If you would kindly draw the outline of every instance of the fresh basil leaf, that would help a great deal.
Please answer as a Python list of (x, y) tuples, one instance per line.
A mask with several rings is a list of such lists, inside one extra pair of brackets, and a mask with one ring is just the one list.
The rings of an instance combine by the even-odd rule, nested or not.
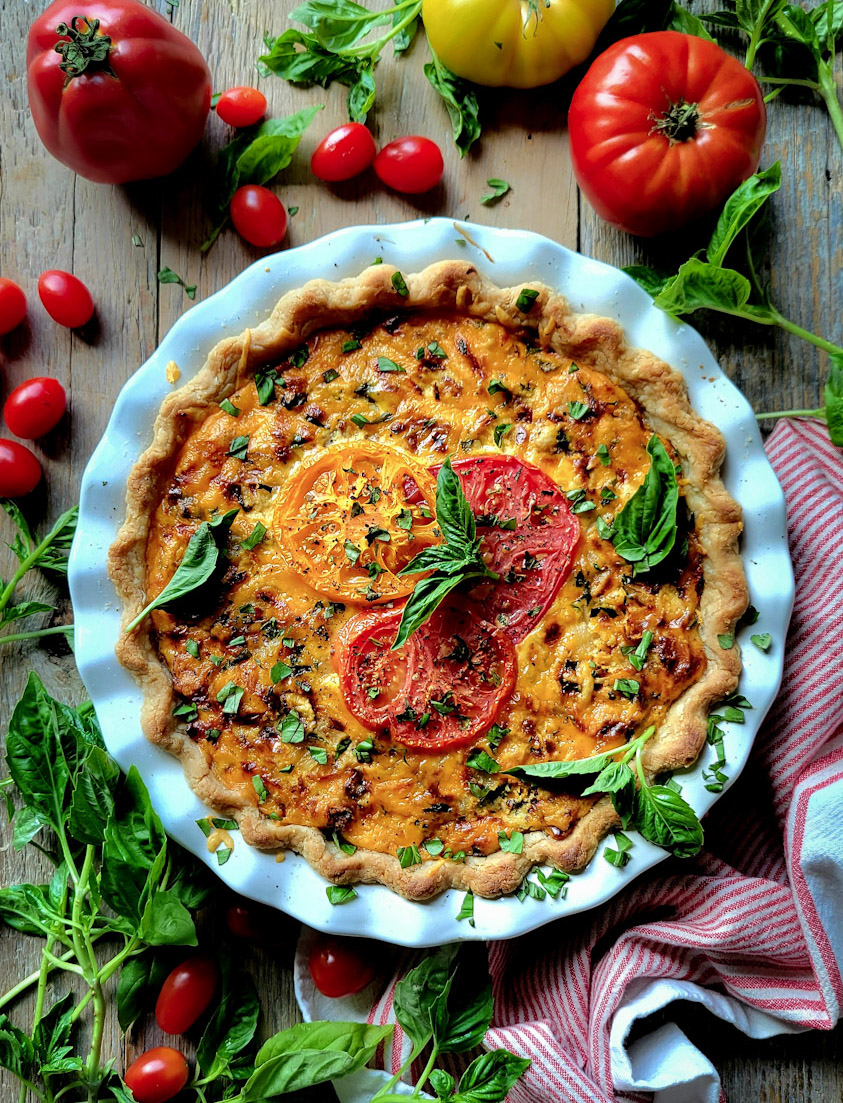
[(308, 0), (290, 12), (288, 18), (293, 22), (301, 23), (312, 31), (320, 45), (331, 51), (339, 51), (358, 44), (374, 27), (391, 22), (390, 13), (373, 12), (352, 0)]
[(531, 1064), (530, 1059), (518, 1057), (505, 1050), (496, 1050), (483, 1054), (472, 1061), (461, 1077), (457, 1093), (453, 1098), (452, 1103), (502, 1103), (516, 1082)]
[(395, 988), (394, 1007), (396, 1018), (415, 1047), (422, 1047), (434, 1036), (434, 1022), (440, 1021), (445, 1010), (455, 971), (455, 961), (459, 948), (456, 944), (442, 947), (427, 957), (398, 982)]
[(392, 646), (393, 651), (399, 649), (421, 625), (426, 622), (446, 596), (465, 580), (465, 575), (458, 572), (446, 575), (437, 573), (417, 583), (404, 608), (395, 641)]
[(269, 1097), (302, 1090), (313, 1085), (346, 1076), (367, 1064), (381, 1043), (391, 1036), (394, 1027), (329, 1021), (301, 1023), (270, 1038), (259, 1050), (255, 1060), (255, 1071), (245, 1083), (242, 1094), (243, 1103), (261, 1103)]
[(476, 537), (475, 519), (464, 493), (458, 475), (454, 471), (449, 456), (443, 464), (437, 476), (436, 505), (436, 517), (446, 542), (459, 549), (471, 548)]
[(183, 557), (171, 578), (163, 589), (126, 628), (127, 633), (133, 630), (152, 610), (169, 605), (197, 589), (210, 579), (219, 561), (221, 545), (228, 533), (234, 518), (239, 511), (235, 508), (209, 522), (202, 522), (190, 538)]
[(233, 195), (238, 188), (247, 184), (264, 185), (289, 165), (305, 131), (323, 106), (313, 105), (284, 118), (268, 119), (240, 133), (220, 152), (217, 173), (217, 212), (220, 219), (225, 218)]
[(462, 158), (470, 148), (481, 136), (481, 125), (479, 119), (479, 106), (475, 90), (471, 84), (452, 73), (440, 60), (431, 48), (432, 61), (424, 65), (424, 75), (443, 101), (450, 117), (454, 141)]
[(769, 308), (749, 304), (752, 288), (748, 279), (733, 269), (721, 268), (694, 257), (682, 264), (676, 276), (655, 298), (655, 305), (676, 317), (704, 308), (716, 310), (772, 325), (774, 319)]
[(634, 825), (644, 838), (670, 851), (678, 857), (690, 857), (699, 852), (703, 843), (703, 829), (695, 812), (679, 794), (665, 785), (650, 785), (642, 784), (638, 791), (635, 804)]
[(702, 38), (708, 41), (714, 41), (701, 19), (675, 2), (671, 4), (666, 24), (664, 29), (672, 30)]
[[(393, 49), (395, 56), (399, 56), (405, 52), (410, 46), (415, 38), (420, 26), (420, 16), (416, 16), (400, 30), (393, 39)], [(398, 10), (393, 13), (393, 27), (397, 26), (405, 20), (406, 12)]]
[(49, 899), (48, 886), (44, 885), (17, 884), (0, 888), (0, 917), (9, 926), (23, 933), (44, 937), (48, 937), (51, 933), (53, 922), (52, 914), (53, 910), (52, 903)]
[(607, 752), (584, 759), (547, 761), (529, 765), (504, 768), (502, 772), (533, 782), (540, 782), (544, 780), (559, 780), (574, 776), (580, 776), (600, 773), (613, 760), (613, 755), (618, 752)]
[(17, 851), (22, 850), (44, 827), (49, 826), (49, 822), (39, 811), (24, 805), (14, 814), (12, 846)]
[(326, 894), (330, 903), (335, 906), (345, 904), (356, 898), (358, 894), (352, 886), (346, 885), (329, 885), (326, 889)]
[(654, 298), (660, 294), (674, 279), (674, 275), (663, 270), (641, 265), (624, 266), (621, 270), (631, 277)]
[(118, 914), (139, 925), (148, 898), (156, 888), (162, 874), (167, 848), (166, 836), (160, 821), (153, 809), (145, 786), (136, 768), (131, 766), (119, 794), (115, 815), (109, 818), (105, 828), (100, 876), (100, 887), (103, 899)]
[(622, 762), (612, 761), (607, 764), (589, 786), (581, 792), (583, 796), (605, 793), (616, 793), (629, 787), (634, 787), (635, 783), (634, 773), (628, 765)]
[(468, 767), (492, 774), (500, 771), (500, 765), (482, 749), (474, 748), (469, 754), (466, 763)]
[(140, 1015), (147, 1012), (170, 970), (169, 965), (159, 952), (151, 949), (128, 959), (120, 970), (116, 995), (118, 1021), (121, 1028), (125, 1033)]
[(443, 1070), (434, 1068), (430, 1073), (429, 1084), (436, 1094), (437, 1100), (444, 1101), (450, 1100), (454, 1093), (455, 1085), (455, 1081), (453, 1076)]
[(491, 193), (483, 196), (480, 201), (485, 205), (491, 205), (508, 194), (511, 190), (511, 185), (505, 180), (498, 178), (487, 178), (487, 185), (492, 189)]
[(356, 78), (350, 86), (347, 102), (349, 116), (352, 121), (365, 123), (368, 114), (373, 108), (376, 96), (376, 87), (374, 79), (372, 63), (365, 63), (360, 65), (357, 71)]
[[(0, 623), (9, 623), (38, 613), (51, 612), (55, 610), (55, 606), (50, 605), (42, 602), (25, 600), (13, 605), (8, 605), (0, 613)], [(0, 642), (2, 642), (2, 637), (0, 637)]]
[(76, 776), (68, 818), (68, 830), (81, 844), (96, 845), (104, 840), (106, 822), (114, 810), (114, 790), (120, 775), (116, 764), (100, 747), (92, 747)]
[(9, 773), (28, 807), (40, 817), (41, 821), (59, 832), (65, 822), (69, 789), (91, 747), (101, 745), (101, 736), (93, 713), (69, 707), (51, 697), (35, 672), (29, 674), (26, 686), (9, 719), (6, 741), (6, 757)]
[(34, 1043), (30, 1037), (13, 1025), (10, 1019), (4, 1014), (0, 1014), (0, 1066), (7, 1069), (20, 1079), (28, 1081), (32, 1080), (36, 1069), (36, 1055)]
[(163, 946), (196, 946), (198, 942), (193, 920), (188, 910), (171, 889), (163, 889), (152, 893), (145, 907), (141, 920), (140, 933), (141, 938), (150, 945)]
[(825, 387), (825, 415), (832, 443), (839, 447), (843, 448), (843, 356), (831, 355), (831, 362), (830, 375)]
[(775, 162), (769, 169), (755, 174), (740, 184), (727, 201), (720, 215), (706, 251), (707, 261), (716, 266), (722, 266), (730, 249), (738, 235), (752, 220), (768, 200), (781, 186), (781, 167), (779, 162)]
[(220, 993), (219, 1002), (203, 1033), (197, 1049), (196, 1059), (199, 1070), (210, 1080), (228, 1074), (232, 1060), (246, 1048), (252, 1040), (257, 1029), (260, 1007), (254, 983), (247, 972), (241, 971), (235, 975), (233, 962), (228, 952), (223, 952), (219, 959), (220, 965)]
[(646, 571), (664, 560), (674, 548), (677, 530), (677, 512), (679, 496), (675, 467), (659, 438), (654, 433), (648, 442), (647, 451), (652, 460), (644, 481), (615, 517), (613, 524), (613, 538), (615, 549), (621, 557), (635, 564), (636, 573)]

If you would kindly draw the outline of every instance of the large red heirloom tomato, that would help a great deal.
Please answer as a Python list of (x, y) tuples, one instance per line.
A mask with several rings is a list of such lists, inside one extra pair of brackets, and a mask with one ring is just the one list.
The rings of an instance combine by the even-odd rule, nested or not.
[(616, 43), (596, 59), (573, 95), (569, 113), (570, 148), (575, 175), (584, 194), (601, 217), (627, 232), (648, 237), (675, 228), (718, 208), (739, 184), (757, 170), (766, 130), (766, 112), (759, 84), (741, 63), (710, 41), (672, 31), (636, 35)]
[(135, 0), (55, 0), (30, 28), (27, 57), (29, 103), (39, 136), (51, 154), (82, 176), (97, 182), (116, 184), (165, 175), (176, 169), (200, 140), (210, 107), (211, 83), (209, 68), (195, 44), (156, 12)]

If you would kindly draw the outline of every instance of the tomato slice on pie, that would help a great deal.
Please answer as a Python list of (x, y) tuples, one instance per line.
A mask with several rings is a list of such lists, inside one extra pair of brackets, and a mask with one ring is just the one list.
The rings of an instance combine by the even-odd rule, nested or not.
[[(488, 567), (500, 575), (499, 582), (483, 582), (472, 589), (470, 595), (485, 619), (498, 625), (515, 644), (533, 629), (552, 602), (571, 569), (580, 536), (580, 525), (564, 493), (553, 480), (537, 467), (507, 454), (455, 460), (453, 465), (475, 517), (478, 535), (482, 538), (481, 553)], [(439, 466), (430, 469), (436, 475)]]
[(275, 515), (274, 526), (298, 573), (317, 591), (340, 601), (375, 603), (403, 596), (411, 591), (417, 579), (398, 574), (423, 549), (441, 541), (435, 522), (435, 479), (425, 467), (383, 446), (357, 445), (330, 449), (298, 472), (285, 489), (284, 498)]
[(373, 611), (351, 618), (342, 628), (332, 657), (348, 709), (369, 727), (388, 726), (395, 741), (417, 750), (447, 750), (471, 743), (492, 726), (503, 702), (510, 696), (516, 679), (516, 656), (510, 639), (500, 630), (478, 616), (463, 603), (442, 607), (396, 653), (390, 650), (400, 623), (401, 611)]
[(407, 675), (407, 649), (392, 651), (391, 646), (395, 639), (401, 618), (401, 609), (396, 611), (374, 610), (358, 614), (347, 621), (339, 631), (332, 653), (332, 661), (338, 673), (341, 690), (348, 710), (366, 726), (374, 728), (387, 723), (391, 708), (404, 686)]

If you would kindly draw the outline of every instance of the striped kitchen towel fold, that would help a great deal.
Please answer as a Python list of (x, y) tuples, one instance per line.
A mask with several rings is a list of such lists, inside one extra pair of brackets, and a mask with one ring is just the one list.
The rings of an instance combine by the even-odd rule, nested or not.
[[(761, 731), (742, 777), (706, 819), (706, 849), (693, 861), (669, 859), (600, 909), (561, 920), (533, 935), (487, 945), (495, 996), (495, 1020), (484, 1044), (532, 1058), (531, 1068), (510, 1093), (510, 1103), (609, 1103), (654, 1098), (655, 1103), (716, 1103), (723, 1098), (716, 1070), (673, 1023), (648, 1033), (639, 1023), (632, 1043), (626, 1044), (635, 1023), (679, 999), (698, 1003), (754, 1038), (835, 1025), (843, 999), (843, 494), (843, 459), (820, 422), (782, 421), (767, 443), (767, 453), (787, 496), (790, 546), (796, 577), (796, 603), (789, 633), (783, 688)], [(297, 991), (305, 1016), (390, 1021), (393, 984), (417, 958), (400, 954), (397, 972), (375, 1001), (326, 1001), (313, 991), (305, 964), (310, 932), (304, 932), (297, 958)], [(343, 1103), (366, 1103), (385, 1074), (366, 1071), (336, 1085)], [(404, 1046), (399, 1028), (392, 1049), (381, 1056), (386, 1069), (398, 1067)]]

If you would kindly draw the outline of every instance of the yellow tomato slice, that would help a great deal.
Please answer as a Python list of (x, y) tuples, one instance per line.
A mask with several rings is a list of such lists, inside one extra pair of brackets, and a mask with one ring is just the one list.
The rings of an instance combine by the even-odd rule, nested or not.
[(426, 468), (403, 455), (381, 446), (361, 444), (331, 449), (300, 470), (286, 487), (274, 519), (274, 528), (295, 569), (316, 591), (343, 602), (374, 603), (409, 595), (420, 576), (398, 574), (423, 548), (442, 542), (435, 518), (435, 479)]

